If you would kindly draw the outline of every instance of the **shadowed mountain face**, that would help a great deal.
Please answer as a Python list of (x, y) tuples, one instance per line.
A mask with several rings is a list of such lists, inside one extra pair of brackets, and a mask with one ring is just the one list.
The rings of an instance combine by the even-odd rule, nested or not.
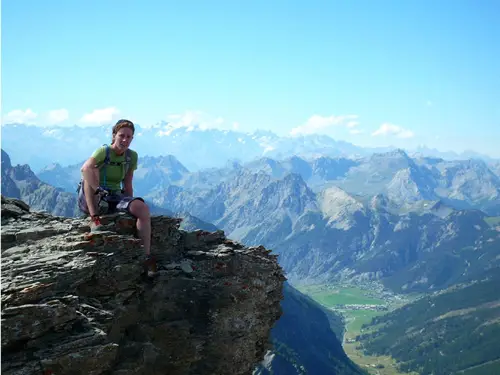
[(283, 310), (286, 311), (272, 329), (273, 350), (267, 353), (265, 359), (253, 375), (299, 375), (307, 373), (311, 375), (338, 374), (346, 375), (365, 374), (346, 356), (339, 340), (332, 330), (324, 328), (329, 326), (329, 320), (322, 307), (287, 284), (285, 284), (284, 291), (285, 297), (282, 303)]

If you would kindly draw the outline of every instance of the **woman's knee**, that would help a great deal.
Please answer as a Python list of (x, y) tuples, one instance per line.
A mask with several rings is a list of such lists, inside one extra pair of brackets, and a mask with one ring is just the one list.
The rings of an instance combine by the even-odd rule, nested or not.
[(136, 199), (130, 203), (129, 209), (132, 214), (137, 217), (145, 219), (150, 217), (150, 211), (148, 205), (144, 202), (142, 200)]

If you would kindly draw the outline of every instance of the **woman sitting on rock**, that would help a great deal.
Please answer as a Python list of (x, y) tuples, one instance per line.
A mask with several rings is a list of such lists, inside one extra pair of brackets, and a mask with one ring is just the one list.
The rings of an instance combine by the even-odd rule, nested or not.
[(148, 271), (155, 272), (156, 264), (150, 254), (151, 230), (150, 210), (142, 198), (133, 196), (133, 172), (137, 169), (138, 159), (138, 153), (129, 149), (135, 130), (134, 125), (131, 121), (122, 119), (115, 124), (112, 130), (112, 141), (110, 146), (105, 145), (97, 149), (81, 168), (82, 180), (79, 192), (79, 206), (82, 211), (90, 215), (90, 222), (91, 232), (96, 232), (102, 229), (99, 215), (102, 211), (103, 206), (107, 206), (106, 213), (118, 211), (126, 212), (137, 218), (137, 229), (145, 250), (147, 258)]

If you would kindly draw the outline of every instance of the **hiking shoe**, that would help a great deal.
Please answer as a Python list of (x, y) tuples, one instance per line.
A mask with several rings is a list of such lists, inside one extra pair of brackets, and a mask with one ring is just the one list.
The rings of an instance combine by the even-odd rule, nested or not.
[(149, 254), (150, 255), (146, 255), (146, 259), (144, 263), (147, 273), (148, 277), (152, 277), (156, 275), (157, 271), (157, 265), (156, 260), (153, 256)]
[(99, 216), (95, 215), (96, 216), (92, 216), (90, 222), (90, 231), (91, 233), (98, 232), (103, 230), (103, 225), (101, 224)]

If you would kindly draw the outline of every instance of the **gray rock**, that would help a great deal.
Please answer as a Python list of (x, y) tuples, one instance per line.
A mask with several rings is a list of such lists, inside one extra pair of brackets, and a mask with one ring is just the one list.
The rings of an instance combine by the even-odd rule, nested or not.
[[(262, 247), (248, 248), (226, 239), (222, 231), (192, 233), (180, 230), (180, 219), (161, 216), (152, 218), (152, 252), (159, 261), (159, 274), (152, 280), (145, 275), (143, 266), (144, 254), (140, 242), (135, 236), (135, 219), (120, 213), (103, 217), (107, 232), (91, 234), (85, 220), (52, 217), (48, 214), (32, 213), (16, 200), (5, 201), (2, 196), (2, 212), (5, 205), (14, 205), (23, 211), (10, 222), (2, 226), (2, 240), (11, 235), (12, 246), (2, 250), (2, 374), (17, 374), (250, 374), (271, 347), (269, 336), (271, 328), (281, 315), (280, 305), (284, 277), (275, 257)], [(192, 257), (187, 252), (197, 251), (198, 256)], [(221, 253), (225, 256), (222, 260), (216, 257)]]

